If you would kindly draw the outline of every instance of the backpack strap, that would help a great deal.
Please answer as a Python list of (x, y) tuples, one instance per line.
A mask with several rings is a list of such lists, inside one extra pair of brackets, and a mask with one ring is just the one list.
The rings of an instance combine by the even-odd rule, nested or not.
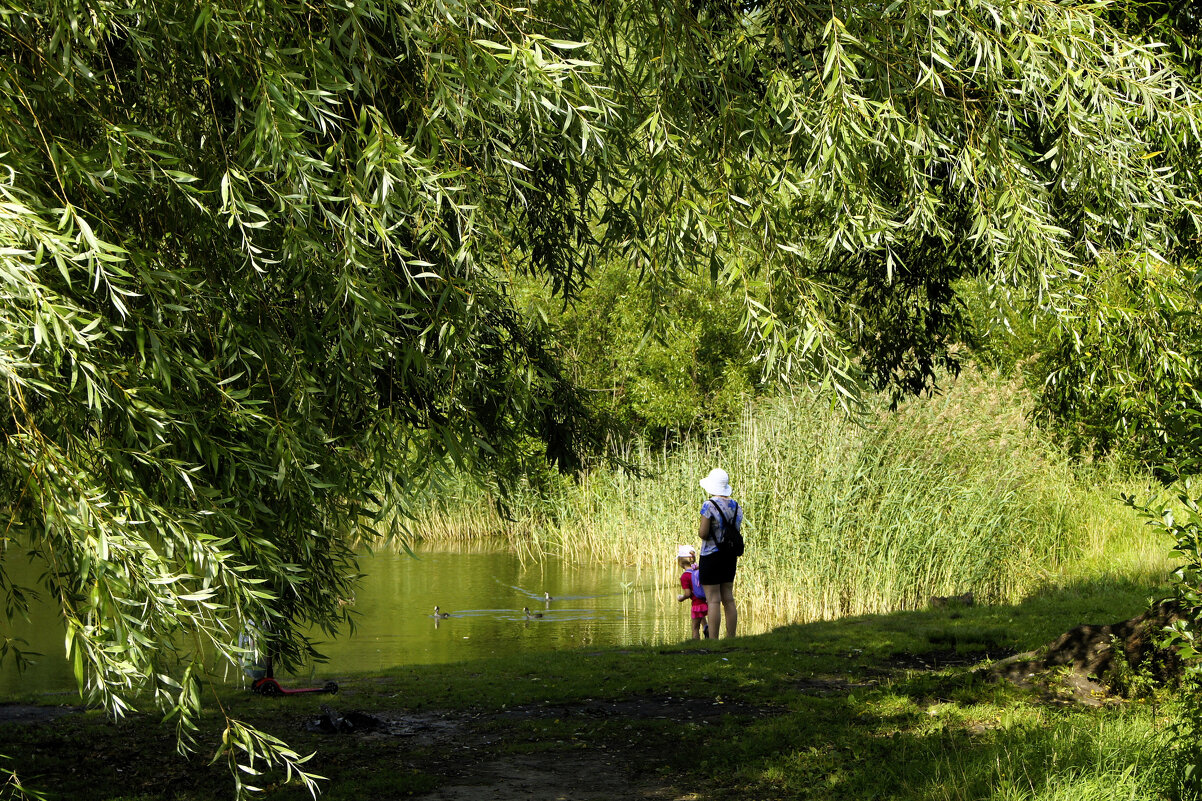
[(720, 505), (711, 498), (708, 502), (713, 504), (719, 515), (722, 520), (723, 526), (722, 530), (724, 537), (728, 529), (734, 530), (739, 508), (737, 501), (731, 500), (735, 505), (735, 514), (733, 520), (728, 520)]
[[(720, 517), (722, 517), (722, 512), (717, 503), (711, 498), (704, 503), (712, 504)], [(715, 533), (711, 524), (709, 539), (716, 543)], [(723, 516), (723, 523), (725, 526), (725, 519)], [(705, 505), (703, 503), (703, 511)]]

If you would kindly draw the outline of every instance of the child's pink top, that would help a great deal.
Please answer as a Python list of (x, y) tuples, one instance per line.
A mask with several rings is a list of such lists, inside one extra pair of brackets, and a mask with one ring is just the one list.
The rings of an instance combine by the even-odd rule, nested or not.
[(693, 597), (692, 588), (691, 570), (685, 570), (681, 576), (681, 585), (683, 590), (689, 595), (692, 601), (691, 617), (696, 618), (705, 616), (708, 611), (708, 606), (706, 601)]

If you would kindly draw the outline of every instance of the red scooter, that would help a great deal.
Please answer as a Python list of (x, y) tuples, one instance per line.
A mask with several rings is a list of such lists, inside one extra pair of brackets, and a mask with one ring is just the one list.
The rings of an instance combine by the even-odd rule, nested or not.
[(250, 689), (254, 693), (265, 696), (280, 696), (315, 693), (327, 693), (332, 694), (337, 692), (339, 688), (337, 683), (333, 681), (327, 681), (324, 685), (319, 687), (287, 688), (283, 686), (274, 678), (272, 661), (270, 657), (266, 660), (265, 675), (253, 681)]
[(266, 696), (277, 696), (314, 693), (336, 693), (340, 687), (333, 681), (327, 681), (323, 686), (317, 687), (289, 688), (283, 687), (274, 677), (266, 676), (253, 682), (250, 690), (255, 693)]

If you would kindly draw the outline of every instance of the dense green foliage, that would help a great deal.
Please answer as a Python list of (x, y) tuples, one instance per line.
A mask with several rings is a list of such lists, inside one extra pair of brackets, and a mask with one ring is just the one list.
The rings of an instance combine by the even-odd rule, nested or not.
[(942, 363), (955, 364), (949, 350), (963, 323), (953, 285), (964, 274), (982, 273), (995, 283), (1031, 282), (1045, 289), (1106, 250), (1160, 249), (1178, 239), (1177, 214), (1193, 208), (1175, 187), (1191, 170), (1190, 89), (1151, 48), (1125, 41), (1088, 8), (1050, 3), (967, 4), (954, 10), (910, 2), (876, 10), (768, 3), (742, 14), (719, 3), (615, 10), (615, 40), (639, 43), (657, 56), (651, 65), (638, 48), (611, 73), (620, 98), (649, 98), (634, 117), (643, 122), (650, 156), (631, 166), (631, 192), (641, 203), (641, 226), (625, 235), (627, 262), (652, 276), (696, 260), (695, 241), (715, 263), (712, 272), (748, 297), (752, 332), (771, 366), (789, 372), (817, 360), (828, 377), (852, 369), (851, 354), (879, 386), (925, 387)]
[(1148, 259), (1099, 261), (1094, 271), (1078, 281), (1077, 292), (1066, 300), (1034, 366), (1033, 376), (1043, 382), (1040, 398), (1041, 415), (1075, 451), (1123, 452), (1171, 477), (1179, 473), (1179, 460), (1188, 457), (1190, 418), (1202, 405), (1202, 310), (1192, 276), (1175, 265)]
[(707, 277), (683, 276), (680, 282), (653, 293), (626, 269), (609, 264), (595, 273), (590, 287), (557, 320), (565, 358), (575, 382), (592, 393), (592, 407), (611, 421), (615, 430), (661, 440), (683, 432), (703, 433), (737, 421), (746, 399), (765, 385), (753, 350), (740, 331), (741, 303), (724, 287), (713, 285)]
[(1109, 17), (1119, 28), (1137, 36), (1151, 38), (1166, 45), (1194, 77), (1202, 75), (1202, 13), (1197, 4), (1180, 0), (1130, 0), (1123, 3), (1117, 3), (1110, 9)]
[[(81, 683), (115, 712), (148, 685), (186, 732), (200, 705), (197, 679), (217, 657), (236, 663), (238, 630), (255, 620), (285, 663), (307, 653), (300, 623), (337, 626), (354, 566), (348, 544), (423, 467), (448, 455), (477, 471), (537, 444), (551, 461), (570, 468), (600, 435), (588, 402), (545, 323), (519, 314), (510, 281), (522, 274), (571, 299), (597, 264), (619, 264), (644, 280), (653, 301), (705, 274), (737, 299), (744, 341), (761, 358), (749, 380), (780, 375), (821, 379), (852, 399), (862, 382), (918, 391), (946, 364), (964, 321), (954, 283), (965, 274), (1047, 288), (1108, 252), (1158, 250), (1186, 236), (1194, 208), (1179, 188), (1189, 175), (1199, 99), (1165, 54), (1108, 26), (1096, 8), (1033, 0), (972, 0), (954, 8), (923, 0), (882, 7), (708, 2), (547, 2), (528, 7), (423, 2), (35, 2), (7, 0), (0, 4), (0, 364), (5, 384), (0, 472), (7, 559), (28, 551), (47, 568), (44, 589), (62, 609)], [(670, 347), (634, 412), (656, 426), (682, 413), (658, 407), (653, 395), (684, 352)], [(231, 721), (223, 754), (284, 753), (273, 743)], [(697, 397), (711, 402), (726, 389), (691, 375)], [(3, 582), (10, 617), (31, 590)]]
[[(1029, 383), (1039, 388), (1039, 417), (1075, 452), (1126, 453), (1168, 478), (1192, 472), (1191, 417), (1199, 406), (1202, 377), (1198, 370), (1202, 343), (1198, 326), (1199, 241), (1189, 215), (1172, 209), (1166, 220), (1174, 233), (1159, 250), (1100, 253), (1078, 275), (1058, 286), (1051, 296), (1039, 296), (1042, 309), (1028, 300), (1029, 320), (1015, 321), (1011, 310), (999, 309), (1009, 332), (1020, 330), (1020, 336), (996, 337), (984, 350), (1027, 359)], [(1139, 0), (1109, 5), (1106, 17), (1126, 33), (1161, 42), (1196, 87), (1202, 72), (1202, 16), (1196, 3)], [(1197, 166), (1202, 163), (1202, 151), (1195, 142), (1182, 142), (1179, 186), (1184, 196), (1197, 199), (1202, 191)]]
[(1089, 273), (1061, 286), (1055, 304), (1042, 306), (1035, 292), (988, 287), (978, 280), (961, 285), (973, 331), (966, 348), (975, 362), (1021, 379), (1035, 397), (1034, 419), (1073, 454), (1086, 459), (1102, 455), (1137, 462), (1167, 479), (1191, 472), (1190, 432), (1202, 400), (1200, 302), (1191, 265), (1131, 257), (1099, 259)]

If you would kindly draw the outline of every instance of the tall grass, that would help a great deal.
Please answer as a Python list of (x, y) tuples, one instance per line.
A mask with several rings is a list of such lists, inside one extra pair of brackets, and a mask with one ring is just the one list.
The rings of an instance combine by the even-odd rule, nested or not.
[(957, 381), (941, 396), (913, 401), (897, 412), (882, 412), (862, 426), (814, 398), (779, 398), (747, 408), (740, 423), (726, 436), (689, 441), (672, 449), (643, 447), (632, 456), (648, 477), (637, 478), (623, 471), (593, 471), (551, 499), (518, 492), (507, 497), (514, 519), (504, 522), (478, 491), (465, 485), (428, 507), (416, 530), (429, 537), (464, 537), (494, 530), (531, 553), (565, 551), (620, 562), (663, 565), (666, 579), (674, 567), (675, 544), (694, 542), (703, 492), (696, 482), (714, 466), (726, 468), (745, 511), (748, 550), (739, 567), (737, 594), (766, 624), (920, 607), (932, 596), (972, 592), (981, 601), (1015, 601), (1041, 584), (1067, 582), (1083, 571), (1105, 571), (1116, 553), (1137, 561), (1139, 569), (1160, 577), (1167, 573), (1164, 543), (1150, 542), (1143, 526), (1115, 499), (1119, 491), (1147, 492), (1146, 483), (1109, 464), (1074, 466), (1027, 423), (1028, 398), (1016, 384), (973, 376)]

